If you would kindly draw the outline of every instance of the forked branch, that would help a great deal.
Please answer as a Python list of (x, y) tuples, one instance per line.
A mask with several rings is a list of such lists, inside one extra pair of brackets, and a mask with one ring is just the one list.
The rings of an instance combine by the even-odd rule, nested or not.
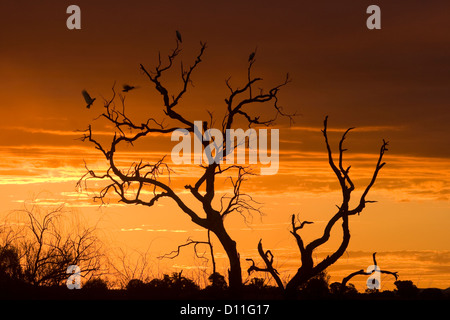
[(179, 245), (176, 250), (174, 250), (167, 254), (158, 257), (158, 259), (165, 259), (163, 258), (173, 259), (179, 256), (180, 254), (181, 249), (188, 246), (193, 245), (195, 255), (197, 258), (204, 259), (209, 262), (209, 259), (203, 254), (199, 254), (198, 249), (197, 251), (197, 246), (202, 245), (207, 245), (209, 248), (210, 253), (212, 262), (212, 273), (214, 274), (216, 271), (216, 264), (214, 254), (213, 246), (210, 237), (210, 232), (208, 229), (208, 240), (206, 241), (201, 241), (193, 240), (190, 238), (188, 238), (186, 243)]
[[(313, 240), (309, 244), (305, 245), (300, 233), (305, 224), (309, 224), (313, 222), (306, 221), (300, 222), (293, 214), (291, 217), (291, 223), (292, 229), (290, 232), (294, 237), (300, 252), (302, 263), (294, 277), (290, 280), (286, 286), (286, 290), (292, 293), (300, 286), (336, 262), (344, 253), (348, 246), (350, 239), (349, 216), (359, 213), (364, 209), (366, 203), (374, 202), (365, 199), (368, 193), (375, 182), (379, 172), (385, 164), (382, 160), (388, 144), (384, 139), (381, 147), (375, 169), (371, 179), (361, 196), (358, 206), (353, 209), (349, 209), (350, 198), (352, 191), (356, 188), (349, 174), (350, 166), (345, 168), (343, 162), (343, 155), (346, 150), (343, 145), (347, 135), (353, 128), (350, 128), (344, 132), (339, 143), (339, 159), (337, 165), (334, 160), (327, 133), (327, 116), (324, 121), (324, 127), (322, 131), (325, 141), (328, 158), (328, 162), (339, 182), (342, 193), (342, 201), (341, 205), (337, 206), (338, 210), (327, 223), (321, 236)], [(338, 221), (342, 221), (342, 239), (337, 249), (321, 261), (316, 264), (313, 258), (313, 253), (315, 249), (324, 244), (330, 239), (333, 227)], [(270, 272), (270, 260), (264, 255), (260, 255), (267, 260), (267, 268), (263, 269), (252, 266), (252, 271), (259, 271)], [(363, 274), (359, 271), (354, 274)]]
[[(363, 269), (360, 270), (352, 273), (345, 277), (343, 279), (341, 283), (344, 287), (346, 286), (349, 280), (358, 275), (371, 275), (375, 272), (379, 272), (384, 274), (388, 274), (394, 276), (396, 281), (398, 278), (398, 272), (392, 272), (387, 270), (383, 270), (378, 268), (374, 268), (372, 271), (368, 272)], [(374, 253), (373, 254), (373, 258), (374, 266), (377, 267), (376, 257), (375, 259), (376, 252)]]
[(263, 247), (262, 246), (262, 238), (259, 242), (258, 247), (258, 252), (260, 256), (264, 262), (266, 266), (266, 268), (261, 268), (256, 266), (254, 260), (249, 258), (245, 259), (250, 262), (251, 260), (252, 264), (248, 269), (248, 274), (250, 274), (254, 271), (262, 272), (266, 272), (270, 273), (273, 278), (276, 282), (278, 286), (281, 290), (284, 290), (284, 286), (279, 276), (279, 274), (277, 270), (273, 267), (273, 263), (274, 257), (271, 251), (270, 250), (264, 251)]

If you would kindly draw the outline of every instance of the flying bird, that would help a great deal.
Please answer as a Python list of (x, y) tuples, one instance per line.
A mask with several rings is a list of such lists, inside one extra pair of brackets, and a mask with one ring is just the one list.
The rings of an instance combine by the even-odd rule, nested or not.
[(182, 38), (180, 33), (177, 29), (176, 32), (176, 36), (179, 42), (182, 43)]
[(123, 86), (123, 90), (121, 91), (126, 92), (127, 92), (131, 90), (136, 89), (136, 88), (137, 87), (126, 84), (124, 84)]
[(85, 106), (89, 109), (93, 103), (96, 99), (97, 98), (92, 98), (86, 90), (84, 90), (83, 89), (82, 94), (87, 104), (87, 106)]

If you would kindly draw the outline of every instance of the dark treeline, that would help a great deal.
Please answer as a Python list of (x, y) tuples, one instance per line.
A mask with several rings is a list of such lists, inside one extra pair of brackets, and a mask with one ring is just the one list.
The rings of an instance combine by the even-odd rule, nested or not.
[(329, 284), (327, 275), (323, 273), (309, 281), (296, 292), (295, 296), (287, 296), (277, 287), (265, 284), (265, 280), (261, 278), (252, 278), (250, 282), (245, 284), (239, 292), (230, 289), (222, 275), (215, 273), (209, 277), (210, 284), (204, 288), (200, 288), (194, 281), (182, 275), (182, 272), (153, 279), (147, 282), (136, 279), (130, 280), (124, 289), (115, 289), (109, 288), (108, 282), (100, 278), (92, 278), (83, 284), (82, 288), (69, 290), (65, 284), (48, 286), (32, 284), (9, 273), (3, 268), (0, 274), (0, 299), (5, 300), (75, 299), (88, 300), (94, 299), (107, 300), (253, 300), (265, 301), (270, 300), (312, 300), (450, 300), (450, 289), (445, 290), (434, 288), (420, 289), (408, 280), (395, 280), (396, 289), (392, 291), (367, 290), (359, 293), (352, 284), (343, 285), (339, 281)]

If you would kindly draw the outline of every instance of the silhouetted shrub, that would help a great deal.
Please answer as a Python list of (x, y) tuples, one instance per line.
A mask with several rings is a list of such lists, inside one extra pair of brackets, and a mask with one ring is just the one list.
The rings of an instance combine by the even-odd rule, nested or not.
[(344, 293), (346, 289), (346, 286), (342, 285), (343, 284), (339, 282), (335, 282), (330, 285), (330, 293), (334, 295), (340, 295)]
[(420, 299), (431, 300), (438, 300), (443, 299), (445, 298), (444, 294), (442, 290), (437, 288), (428, 288), (420, 290), (419, 297)]
[(0, 247), (0, 282), (21, 280), (23, 275), (18, 251), (15, 247), (9, 246)]
[[(266, 299), (281, 298), (283, 294), (279, 287), (266, 284), (264, 279), (256, 277), (250, 280), (250, 283), (246, 284), (242, 289), (240, 293), (242, 298), (255, 299)], [(236, 298), (236, 293), (230, 292), (231, 296), (230, 295), (231, 300)]]
[(100, 278), (92, 278), (85, 283), (82, 288), (83, 290), (100, 291), (107, 291), (108, 289), (108, 283), (104, 280)]
[(194, 291), (199, 289), (198, 285), (192, 280), (185, 277), (181, 275), (181, 271), (180, 273), (173, 273), (171, 277), (167, 278), (169, 279), (170, 287), (171, 289), (187, 291)]
[(15, 247), (9, 246), (0, 247), (0, 299), (8, 299), (15, 298), (23, 296), (26, 291), (30, 289), (27, 284), (24, 280), (18, 251)]
[(146, 286), (146, 285), (142, 280), (138, 279), (131, 279), (126, 286), (126, 290), (129, 291), (143, 290)]
[(208, 280), (211, 282), (210, 287), (220, 290), (225, 290), (228, 286), (224, 276), (217, 272), (215, 272), (208, 277)]
[(219, 273), (215, 272), (208, 277), (210, 284), (204, 288), (202, 292), (203, 296), (207, 297), (208, 298), (224, 298), (228, 293), (228, 286), (224, 276)]
[(156, 292), (163, 296), (169, 294), (177, 296), (181, 294), (185, 295), (199, 291), (199, 286), (192, 280), (182, 276), (182, 272), (178, 273), (174, 273), (170, 276), (165, 273), (162, 279), (153, 279), (148, 283), (148, 287), (152, 292)]
[(358, 292), (353, 284), (351, 283), (344, 285), (340, 282), (333, 282), (329, 287), (330, 294), (336, 297), (348, 297), (346, 298), (356, 297), (358, 294)]
[(263, 278), (259, 278), (255, 277), (256, 278), (252, 278), (249, 285), (248, 286), (249, 288), (257, 290), (261, 290), (266, 287), (265, 286), (264, 282), (265, 282)]
[(300, 296), (303, 298), (310, 298), (314, 299), (327, 297), (330, 293), (329, 286), (329, 277), (325, 271), (323, 271), (314, 277), (308, 280), (300, 289)]
[(409, 299), (417, 297), (419, 290), (413, 283), (412, 281), (408, 280), (401, 281), (399, 280), (394, 282), (395, 286), (397, 287), (396, 291), (399, 297)]

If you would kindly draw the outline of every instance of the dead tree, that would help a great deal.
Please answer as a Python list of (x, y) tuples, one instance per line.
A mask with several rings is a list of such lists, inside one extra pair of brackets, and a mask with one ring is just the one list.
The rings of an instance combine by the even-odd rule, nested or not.
[[(360, 270), (352, 273), (345, 277), (343, 279), (341, 283), (342, 287), (345, 287), (350, 279), (351, 279), (355, 276), (360, 275), (370, 275), (377, 271), (375, 267), (372, 271), (366, 271), (363, 269)], [(389, 274), (395, 277), (395, 280), (399, 279), (398, 278), (398, 272), (393, 272), (386, 270), (378, 269), (378, 272), (385, 274)], [(376, 268), (378, 266), (377, 263), (375, 255), (376, 255), (376, 251), (375, 253), (373, 253), (373, 264)]]
[(265, 251), (265, 253), (262, 247), (262, 240), (260, 240), (258, 246), (258, 252), (261, 257), (263, 260), (266, 266), (266, 268), (261, 268), (256, 266), (254, 260), (250, 258), (246, 259), (247, 261), (251, 261), (252, 265), (247, 269), (249, 276), (253, 271), (266, 272), (270, 273), (276, 282), (278, 286), (281, 290), (284, 290), (284, 285), (279, 276), (279, 272), (273, 267), (273, 261), (274, 257), (270, 250)]
[[(242, 214), (258, 210), (251, 197), (241, 191), (241, 184), (251, 172), (247, 166), (233, 165), (226, 166), (215, 162), (200, 165), (202, 172), (193, 182), (184, 186), (189, 191), (192, 198), (200, 204), (203, 209), (199, 212), (194, 211), (172, 186), (170, 180), (164, 180), (162, 175), (171, 173), (173, 169), (162, 159), (153, 164), (139, 158), (128, 167), (121, 166), (118, 162), (119, 147), (127, 144), (132, 145), (137, 141), (148, 137), (153, 133), (171, 133), (180, 128), (195, 136), (194, 121), (191, 114), (178, 107), (192, 80), (192, 75), (202, 61), (207, 44), (200, 43), (200, 51), (191, 66), (187, 68), (181, 62), (181, 89), (171, 92), (163, 80), (163, 76), (174, 67), (175, 62), (182, 50), (178, 40), (176, 46), (164, 62), (160, 55), (156, 68), (150, 71), (141, 63), (140, 69), (162, 98), (162, 108), (166, 116), (163, 121), (159, 122), (153, 118), (142, 115), (142, 119), (138, 122), (131, 120), (125, 109), (125, 99), (121, 97), (121, 107), (115, 106), (116, 93), (113, 86), (112, 99), (105, 101), (104, 110), (99, 117), (105, 119), (115, 128), (113, 137), (109, 144), (105, 144), (96, 138), (90, 124), (82, 139), (93, 144), (101, 153), (108, 165), (107, 169), (101, 172), (88, 169), (86, 174), (81, 178), (78, 185), (86, 187), (85, 182), (90, 179), (98, 179), (108, 182), (95, 198), (103, 201), (110, 193), (118, 195), (120, 201), (126, 204), (152, 207), (156, 201), (165, 198), (173, 200), (182, 212), (190, 217), (193, 223), (212, 232), (217, 238), (228, 256), (229, 264), (229, 283), (231, 288), (239, 288), (242, 284), (241, 265), (236, 243), (225, 228), (224, 219), (227, 215), (237, 212)], [(232, 129), (238, 117), (249, 125), (271, 125), (279, 115), (292, 117), (284, 112), (278, 101), (279, 90), (290, 81), (287, 75), (285, 80), (267, 91), (260, 89), (258, 93), (249, 95), (251, 88), (261, 82), (262, 78), (249, 77), (242, 87), (233, 88), (229, 79), (225, 82), (230, 94), (225, 98), (224, 112), (221, 131), (224, 137), (227, 129)], [(213, 203), (216, 193), (216, 179), (227, 174), (234, 176), (231, 180), (233, 191), (231, 196), (220, 198), (220, 208)], [(261, 115), (252, 115), (249, 111), (249, 107), (256, 105), (263, 107), (268, 104), (273, 109), (274, 117), (262, 120)], [(211, 128), (213, 120), (210, 112), (210, 121), (202, 121), (204, 130)], [(168, 120), (177, 125), (169, 127), (163, 125), (164, 120)], [(226, 143), (219, 152), (226, 158)], [(202, 141), (203, 149), (213, 142)], [(248, 64), (248, 75), (255, 60)], [(143, 190), (150, 191), (151, 196), (143, 195)]]
[[(338, 164), (335, 163), (329, 142), (327, 132), (327, 126), (328, 116), (324, 121), (324, 128), (322, 131), (325, 141), (328, 155), (328, 160), (329, 164), (337, 178), (342, 192), (342, 201), (341, 205), (337, 206), (337, 211), (328, 222), (324, 229), (323, 235), (316, 239), (305, 245), (302, 237), (299, 232), (307, 224), (314, 223), (309, 221), (299, 221), (293, 214), (291, 220), (291, 233), (295, 238), (301, 257), (301, 265), (294, 276), (290, 279), (285, 288), (288, 294), (294, 293), (296, 289), (321, 272), (336, 262), (343, 254), (347, 249), (350, 239), (349, 217), (361, 213), (367, 204), (375, 202), (365, 198), (375, 182), (379, 172), (385, 164), (382, 160), (388, 144), (384, 139), (379, 152), (378, 159), (371, 179), (361, 196), (358, 205), (352, 209), (349, 206), (351, 194), (355, 187), (353, 182), (349, 175), (350, 167), (344, 168), (343, 161), (343, 154), (347, 149), (343, 149), (343, 144), (348, 132), (355, 128), (350, 128), (344, 132), (339, 143), (339, 155)], [(341, 221), (342, 235), (342, 239), (340, 244), (336, 251), (319, 262), (314, 265), (313, 254), (314, 250), (327, 242), (330, 238), (332, 229), (338, 221)], [(267, 256), (262, 249), (261, 241), (257, 247), (261, 247), (260, 255), (268, 268), (259, 271), (271, 272), (271, 268), (272, 262), (267, 263)]]

